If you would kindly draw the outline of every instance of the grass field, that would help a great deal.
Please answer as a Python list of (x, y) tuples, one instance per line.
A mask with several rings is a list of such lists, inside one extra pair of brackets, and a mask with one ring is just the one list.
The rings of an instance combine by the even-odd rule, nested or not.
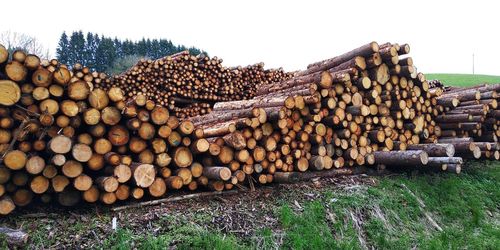
[(479, 84), (484, 83), (500, 83), (500, 76), (486, 75), (459, 74), (452, 74), (435, 73), (431, 74), (424, 74), (428, 80), (437, 79), (441, 80), (445, 85), (456, 86), (470, 86)]
[[(194, 200), (169, 204), (158, 207), (150, 207), (137, 211), (113, 213), (98, 207), (86, 207), (83, 211), (42, 214), (20, 214), (0, 222), (12, 228), (21, 227), (30, 234), (31, 248), (48, 248), (73, 247), (109, 249), (162, 249), (173, 247), (180, 249), (384, 249), (497, 249), (500, 244), (500, 164), (496, 162), (474, 162), (468, 163), (461, 175), (443, 173), (397, 174), (380, 177), (361, 176), (322, 180), (318, 182), (274, 186), (269, 192), (261, 189), (253, 194), (243, 194), (206, 200)], [(118, 217), (118, 231), (111, 230), (112, 217)], [(5, 246), (4, 240), (0, 245)]]

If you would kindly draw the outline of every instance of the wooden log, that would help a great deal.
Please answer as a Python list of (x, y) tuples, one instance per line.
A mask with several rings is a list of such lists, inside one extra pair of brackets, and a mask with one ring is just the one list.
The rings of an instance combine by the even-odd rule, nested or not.
[(460, 174), (461, 172), (462, 165), (460, 164), (448, 164), (446, 165), (446, 169), (445, 171), (453, 173)]
[(144, 188), (148, 188), (153, 182), (154, 181), (156, 176), (156, 172), (154, 166), (150, 164), (144, 164), (134, 163), (131, 165), (131, 169), (133, 174), (133, 179), (138, 187)]
[(75, 189), (83, 192), (88, 190), (92, 187), (93, 181), (93, 180), (90, 176), (83, 174), (82, 174), (78, 176), (73, 180), (73, 185)]
[(97, 186), (102, 190), (106, 192), (115, 192), (117, 189), (119, 184), (118, 180), (114, 177), (110, 176), (106, 177), (98, 177), (95, 181)]
[(191, 165), (193, 161), (193, 157), (191, 152), (188, 148), (184, 147), (179, 147), (175, 149), (173, 158), (176, 165), (177, 166), (182, 168), (187, 167)]
[(23, 64), (16, 61), (12, 61), (8, 63), (7, 64), (4, 69), (5, 71), (5, 75), (11, 80), (15, 82), (23, 82), (28, 74), (28, 70)]
[(458, 98), (453, 97), (451, 98), (441, 98), (437, 99), (437, 103), (442, 106), (447, 107), (453, 108), (458, 106), (460, 102)]
[(63, 135), (58, 135), (50, 140), (47, 144), (47, 147), (50, 152), (57, 154), (64, 154), (68, 153), (71, 149), (72, 147), (72, 143), (71, 139)]
[(446, 164), (463, 164), (463, 161), (461, 157), (429, 157), (429, 160), (426, 166), (435, 167), (433, 166), (440, 167)]
[(451, 144), (439, 143), (437, 144), (411, 144), (407, 146), (408, 151), (409, 150), (421, 150), (425, 151), (428, 155), (428, 156), (435, 157), (443, 157), (441, 156), (453, 157), (455, 153), (455, 147)]
[(65, 176), (61, 175), (58, 175), (51, 179), (51, 183), (52, 187), (55, 192), (62, 192), (70, 183), (69, 179)]
[(225, 135), (223, 138), (226, 144), (237, 150), (240, 150), (246, 147), (246, 139), (244, 138), (242, 133), (240, 132), (235, 131), (235, 132)]
[(131, 193), (133, 198), (137, 200), (142, 198), (144, 194), (144, 190), (141, 188), (135, 187), (137, 188), (133, 188)]
[(54, 82), (60, 85), (65, 86), (70, 82), (71, 78), (71, 73), (67, 68), (63, 67), (59, 67), (54, 71), (53, 76), (53, 78)]
[(177, 176), (171, 176), (165, 179), (168, 188), (171, 189), (178, 190), (182, 188), (183, 184), (183, 180), (181, 177)]
[(70, 178), (74, 178), (80, 175), (83, 171), (83, 166), (80, 162), (73, 160), (68, 160), (70, 161), (66, 161), (62, 168), (62, 173), (66, 176)]
[(20, 100), (21, 96), (21, 91), (19, 87), (15, 82), (8, 80), (0, 80), (0, 104), (6, 106), (11, 106), (15, 104)]
[(407, 151), (377, 151), (373, 153), (375, 160), (375, 164), (393, 165), (400, 166), (421, 166), (427, 164), (429, 158), (427, 153), (421, 150), (411, 150)]
[(219, 180), (226, 181), (230, 179), (232, 174), (230, 169), (226, 167), (204, 167), (203, 170), (203, 175), (210, 179), (215, 180)]
[(99, 201), (100, 193), (100, 192), (96, 185), (92, 185), (88, 190), (84, 191), (82, 197), (84, 201), (91, 203), (95, 203), (98, 199)]
[(42, 157), (38, 156), (32, 156), (26, 161), (25, 168), (27, 172), (31, 174), (36, 175), (40, 174), (44, 169), (46, 165), (45, 162), (45, 161)]
[(371, 42), (371, 43), (364, 45), (349, 52), (343, 54), (339, 56), (333, 58), (318, 62), (308, 65), (307, 70), (299, 72), (298, 75), (307, 75), (316, 72), (329, 69), (339, 65), (357, 56), (367, 57), (368, 56), (379, 51), (379, 45), (375, 42)]
[(277, 183), (294, 183), (302, 181), (306, 181), (311, 179), (320, 177), (323, 178), (328, 178), (340, 175), (348, 175), (361, 174), (369, 172), (366, 167), (359, 166), (354, 168), (345, 168), (325, 170), (321, 171), (307, 172), (275, 172), (273, 181)]
[(317, 84), (325, 88), (329, 88), (333, 82), (332, 74), (327, 71), (323, 71), (319, 70), (312, 74), (302, 74), (288, 80), (278, 83), (262, 85), (258, 87), (256, 95), (259, 96), (271, 93), (273, 92), (282, 91), (286, 89), (290, 89), (299, 86), (306, 86), (308, 89), (311, 84)]
[(5, 215), (9, 214), (14, 210), (16, 206), (12, 200), (9, 196), (4, 196), (0, 198), (0, 213), (1, 215)]
[(441, 138), (438, 140), (440, 144), (441, 143), (448, 143), (453, 144), (463, 142), (473, 142), (473, 139), (470, 137), (464, 137), (462, 138)]
[(124, 184), (120, 184), (115, 192), (116, 199), (121, 201), (123, 200), (127, 200), (129, 198), (130, 194), (130, 187)]
[(117, 198), (115, 193), (113, 192), (104, 192), (100, 194), (99, 200), (103, 203), (109, 205), (114, 204), (116, 202)]
[(103, 123), (107, 125), (115, 125), (120, 121), (121, 117), (121, 113), (117, 108), (110, 106), (106, 107), (101, 111), (101, 118)]
[(157, 177), (156, 177), (152, 184), (148, 187), (148, 190), (151, 196), (155, 197), (159, 197), (163, 196), (166, 192), (167, 190), (167, 186), (163, 178)]
[(78, 101), (87, 99), (90, 93), (90, 89), (89, 85), (85, 82), (81, 80), (69, 83), (67, 91), (68, 97), (74, 100)]
[(3, 159), (3, 163), (4, 163), (6, 167), (12, 170), (19, 170), (25, 167), (27, 161), (27, 157), (25, 153), (19, 150), (13, 150), (6, 153)]
[(0, 45), (0, 65), (2, 65), (8, 61), (9, 57), (9, 53), (7, 49), (1, 44)]
[(87, 162), (91, 159), (92, 155), (92, 150), (89, 145), (78, 143), (79, 144), (75, 144), (72, 148), (72, 158), (80, 162)]
[(129, 130), (128, 130), (123, 126), (119, 125), (115, 125), (110, 128), (108, 132), (107, 137), (110, 142), (113, 146), (121, 146), (126, 145), (129, 141), (130, 137), (129, 136)]
[(125, 183), (131, 179), (132, 175), (132, 171), (130, 167), (124, 164), (119, 164), (113, 168), (113, 175), (117, 180), (120, 183)]

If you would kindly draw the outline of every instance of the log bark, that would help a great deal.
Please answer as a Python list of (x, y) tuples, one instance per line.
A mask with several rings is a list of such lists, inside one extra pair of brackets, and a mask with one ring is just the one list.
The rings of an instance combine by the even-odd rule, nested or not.
[(409, 150), (422, 150), (428, 154), (428, 156), (433, 157), (443, 157), (445, 156), (449, 157), (453, 157), (455, 153), (455, 147), (451, 144), (440, 143), (438, 144), (416, 144), (408, 145), (407, 148)]
[(435, 167), (440, 167), (444, 165), (451, 164), (463, 164), (463, 161), (461, 157), (429, 157), (429, 160), (427, 164), (425, 165), (432, 167), (437, 166)]
[(371, 42), (353, 50), (336, 57), (308, 65), (307, 70), (299, 72), (298, 75), (307, 75), (316, 72), (329, 69), (339, 65), (357, 56), (367, 57), (368, 56), (379, 51), (379, 45), (375, 42)]
[(429, 159), (428, 154), (421, 150), (410, 150), (408, 151), (378, 151), (373, 153), (375, 158), (375, 163), (378, 164), (390, 165), (401, 166), (419, 166), (426, 165)]
[(215, 180), (219, 180), (226, 181), (230, 179), (232, 174), (230, 169), (226, 167), (204, 167), (203, 170), (203, 175), (210, 179)]

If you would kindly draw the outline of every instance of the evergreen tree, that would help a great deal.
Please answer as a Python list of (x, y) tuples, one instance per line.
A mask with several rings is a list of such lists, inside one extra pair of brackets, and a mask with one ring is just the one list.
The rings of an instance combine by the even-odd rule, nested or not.
[(85, 48), (84, 55), (84, 62), (86, 66), (92, 69), (96, 68), (95, 67), (95, 61), (94, 52), (96, 48), (95, 45), (94, 36), (92, 33), (88, 32), (86, 38)]
[[(59, 41), (57, 51), (57, 56), (60, 62), (72, 66), (76, 63), (80, 63), (94, 70), (101, 71), (109, 70), (114, 72), (130, 64), (133, 58), (148, 58), (155, 59), (180, 52), (188, 49), (186, 46), (173, 44), (169, 39), (142, 39), (135, 42), (127, 39), (123, 41), (117, 38), (113, 38), (102, 36), (88, 32), (85, 37), (82, 31), (74, 31), (69, 38), (67, 34), (63, 32)], [(192, 54), (198, 54), (204, 52), (194, 47), (190, 47), (189, 50)], [(115, 60), (124, 59), (119, 62)], [(117, 68), (114, 71), (110, 68)]]
[(67, 64), (69, 59), (69, 42), (68, 37), (65, 32), (63, 32), (58, 43), (58, 46), (56, 50), (58, 60), (62, 63)]
[(146, 41), (145, 48), (146, 46), (146, 57), (152, 58), (156, 58), (154, 56), (154, 51), (152, 49), (152, 44), (150, 39), (148, 38)]
[(127, 39), (127, 40), (124, 41), (122, 45), (122, 52), (124, 56), (129, 55), (133, 55), (138, 53), (135, 53), (135, 48), (133, 42)]
[(69, 44), (71, 45), (69, 47), (70, 49), (68, 64), (72, 65), (76, 63), (81, 63), (85, 64), (85, 55), (84, 57), (85, 51), (85, 39), (82, 31), (78, 31), (80, 32), (73, 32), (73, 33), (70, 38)]
[(124, 56), (123, 50), (123, 47), (122, 42), (115, 37), (114, 41), (113, 41), (116, 53), (116, 55), (119, 59), (120, 58)]
[(114, 61), (116, 58), (116, 53), (113, 40), (110, 38), (101, 37), (101, 40), (99, 45), (96, 51), (96, 70), (101, 72), (106, 70)]
[(150, 57), (153, 58), (159, 58), (165, 55), (166, 54), (161, 54), (159, 41), (157, 39), (153, 39), (151, 42), (151, 52), (152, 52)]
[(143, 38), (143, 39), (138, 42), (137, 42), (135, 50), (138, 55), (141, 55), (146, 56), (148, 51), (148, 50), (145, 38)]

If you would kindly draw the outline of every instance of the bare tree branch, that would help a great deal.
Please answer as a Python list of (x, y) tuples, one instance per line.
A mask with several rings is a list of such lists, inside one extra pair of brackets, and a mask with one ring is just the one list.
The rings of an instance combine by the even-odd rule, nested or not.
[(0, 33), (0, 44), (2, 44), (10, 51), (20, 49), (25, 51), (28, 53), (39, 55), (46, 58), (50, 57), (49, 49), (44, 47), (43, 45), (36, 37), (21, 33), (8, 30), (9, 31), (4, 31)]

